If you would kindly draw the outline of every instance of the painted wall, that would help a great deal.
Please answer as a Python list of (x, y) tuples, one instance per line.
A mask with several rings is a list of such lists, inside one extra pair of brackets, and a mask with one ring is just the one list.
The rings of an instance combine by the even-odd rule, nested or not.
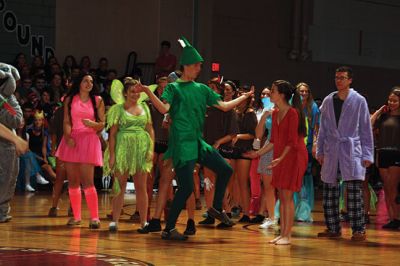
[(52, 55), (54, 51), (55, 35), (55, 18), (56, 0), (31, 1), (25, 0), (0, 0), (0, 60), (4, 62), (13, 62), (17, 53), (22, 52), (27, 55), (44, 54)]

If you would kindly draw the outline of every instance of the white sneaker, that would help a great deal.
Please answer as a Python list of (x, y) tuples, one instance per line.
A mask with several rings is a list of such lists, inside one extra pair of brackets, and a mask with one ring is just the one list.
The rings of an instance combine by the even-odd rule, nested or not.
[(49, 184), (49, 180), (48, 182), (43, 176), (38, 173), (36, 175), (36, 182), (39, 184), (44, 185)]
[(32, 188), (30, 184), (27, 184), (25, 187), (25, 191), (30, 192), (35, 192), (35, 189), (33, 187)]
[(272, 226), (276, 225), (276, 221), (272, 219), (268, 218), (265, 218), (263, 222), (259, 227), (259, 228), (264, 229), (266, 229)]

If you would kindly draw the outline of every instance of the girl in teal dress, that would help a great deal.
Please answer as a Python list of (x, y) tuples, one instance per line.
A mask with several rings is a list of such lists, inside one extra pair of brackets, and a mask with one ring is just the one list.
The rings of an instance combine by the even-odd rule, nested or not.
[(113, 198), (112, 207), (113, 220), (109, 226), (110, 231), (116, 231), (118, 227), (118, 222), (123, 203), (127, 180), (129, 176), (134, 176), (137, 208), (140, 214), (141, 226), (138, 230), (139, 233), (148, 233), (147, 215), (148, 203), (148, 198), (146, 186), (147, 182), (147, 177), (152, 168), (154, 134), (151, 117), (148, 106), (143, 102), (139, 103), (140, 93), (136, 91), (134, 87), (139, 82), (131, 78), (125, 78), (123, 93), (125, 99), (125, 103), (113, 105), (107, 113), (107, 129), (110, 129), (109, 145), (105, 152), (104, 168), (105, 174), (114, 174), (114, 191), (117, 195)]

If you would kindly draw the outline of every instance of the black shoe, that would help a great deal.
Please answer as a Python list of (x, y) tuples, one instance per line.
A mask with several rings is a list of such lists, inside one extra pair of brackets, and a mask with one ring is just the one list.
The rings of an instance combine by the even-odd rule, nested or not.
[(215, 219), (209, 216), (206, 216), (208, 217), (198, 223), (200, 225), (214, 225), (215, 221)]
[(168, 231), (162, 231), (161, 236), (162, 239), (166, 240), (183, 241), (187, 240), (188, 238), (189, 237), (178, 232), (176, 228), (173, 229)]
[(187, 224), (186, 230), (184, 231), (184, 235), (195, 235), (196, 231), (195, 224), (194, 220), (190, 219), (188, 219)]
[(224, 211), (221, 212), (212, 207), (207, 210), (209, 216), (218, 220), (228, 225), (233, 225), (235, 224), (227, 215)]
[(237, 223), (250, 223), (250, 217), (247, 215), (243, 215), (241, 219), (237, 221), (239, 222)]
[(149, 221), (148, 228), (149, 232), (158, 232), (162, 230), (161, 227), (160, 219), (154, 219), (154, 218)]
[(149, 225), (147, 222), (145, 225), (138, 229), (137, 230), (138, 233), (143, 234), (148, 234), (149, 232)]
[(260, 224), (264, 221), (265, 217), (266, 216), (262, 215), (258, 214), (257, 216), (251, 219), (250, 218), (250, 223), (256, 224)]
[(100, 227), (100, 221), (98, 220), (90, 220), (89, 223), (89, 229), (99, 229)]
[(219, 229), (224, 229), (233, 227), (234, 224), (230, 224), (230, 225), (220, 222), (222, 223), (220, 223), (215, 227)]
[(392, 220), (388, 223), (382, 226), (383, 229), (398, 229), (400, 226), (400, 220), (399, 220), (396, 219)]

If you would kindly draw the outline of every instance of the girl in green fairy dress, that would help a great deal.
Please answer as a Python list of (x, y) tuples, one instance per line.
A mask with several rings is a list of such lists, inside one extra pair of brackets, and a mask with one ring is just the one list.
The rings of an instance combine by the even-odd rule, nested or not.
[(113, 220), (109, 226), (110, 231), (117, 231), (119, 218), (124, 199), (127, 180), (129, 176), (134, 176), (134, 180), (136, 195), (137, 208), (140, 214), (141, 226), (137, 231), (140, 233), (148, 233), (147, 214), (148, 202), (148, 198), (146, 186), (148, 173), (151, 171), (152, 165), (154, 134), (151, 117), (148, 106), (143, 102), (138, 102), (141, 93), (135, 90), (138, 81), (129, 77), (124, 80), (123, 94), (125, 99), (124, 103), (116, 104), (110, 108), (107, 114), (107, 128), (110, 129), (109, 144), (104, 157), (104, 170), (106, 174), (110, 173), (114, 175), (114, 191), (117, 195), (113, 198), (112, 207)]

